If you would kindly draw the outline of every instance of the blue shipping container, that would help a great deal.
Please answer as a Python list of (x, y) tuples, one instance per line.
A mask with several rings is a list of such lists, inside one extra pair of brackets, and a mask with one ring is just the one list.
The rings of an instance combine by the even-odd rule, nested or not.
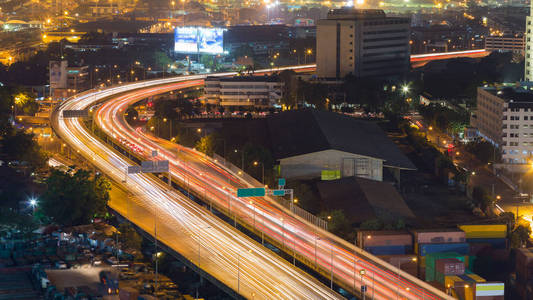
[(389, 246), (369, 246), (364, 248), (364, 250), (371, 253), (375, 255), (392, 255), (407, 254), (413, 251), (411, 246), (399, 245), (391, 245)]
[(507, 244), (507, 239), (505, 238), (472, 238), (465, 240), (469, 243), (479, 243), (490, 244), (495, 249), (505, 249)]
[(446, 252), (456, 252), (463, 255), (467, 255), (469, 252), (469, 243), (447, 243), (445, 244), (419, 244), (419, 252), (418, 252), (420, 256), (424, 256), (428, 254)]

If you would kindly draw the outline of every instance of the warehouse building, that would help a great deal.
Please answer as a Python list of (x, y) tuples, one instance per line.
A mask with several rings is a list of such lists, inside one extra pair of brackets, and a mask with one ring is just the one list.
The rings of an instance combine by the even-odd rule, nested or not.
[(275, 157), (279, 162), (281, 176), (288, 178), (316, 178), (328, 176), (332, 174), (338, 174), (329, 179), (355, 176), (380, 181), (384, 179), (384, 170), (399, 182), (400, 170), (416, 170), (415, 166), (409, 160), (375, 123), (356, 119), (352, 117), (332, 112), (304, 109), (306, 110), (288, 111), (277, 114), (267, 120), (267, 125), (271, 134), (271, 146)]

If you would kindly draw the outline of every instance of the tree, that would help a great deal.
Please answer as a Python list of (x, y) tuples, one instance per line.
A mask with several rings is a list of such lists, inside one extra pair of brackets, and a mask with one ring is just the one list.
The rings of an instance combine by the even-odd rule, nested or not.
[(475, 186), (472, 192), (472, 199), (476, 205), (480, 207), (484, 211), (488, 208), (494, 203), (494, 199), (489, 195), (485, 189), (479, 186)]
[(293, 88), (292, 84), (293, 80), (293, 77), (296, 73), (292, 70), (285, 70), (281, 72), (280, 72), (279, 76), (280, 80), (284, 84), (282, 88), (283, 95), (282, 102), (284, 104), (289, 107), (294, 108), (296, 107), (296, 99), (294, 94), (293, 93)]
[(126, 119), (128, 122), (132, 122), (134, 120), (138, 119), (138, 114), (137, 110), (136, 110), (132, 107), (128, 107), (125, 114)]
[(44, 166), (46, 159), (45, 155), (41, 151), (39, 145), (33, 140), (33, 136), (25, 133), (21, 130), (17, 130), (13, 129), (0, 140), (0, 144), (3, 154), (7, 156), (9, 160), (24, 162), (28, 163), (31, 168), (38, 168)]
[(46, 181), (47, 189), (41, 197), (41, 207), (45, 216), (49, 218), (51, 222), (69, 226), (89, 223), (93, 218), (105, 216), (106, 212), (106, 206), (109, 199), (109, 191), (111, 188), (109, 181), (100, 175), (91, 176), (90, 172), (82, 169), (74, 170), (70, 170), (66, 172), (54, 169)]
[(531, 234), (531, 229), (530, 227), (529, 222), (522, 220), (518, 222), (518, 223), (512, 231), (510, 235), (510, 246), (513, 248), (519, 248), (526, 244)]
[(212, 134), (210, 134), (203, 137), (196, 143), (195, 148), (199, 151), (207, 155), (212, 156), (214, 151), (214, 138)]
[(377, 218), (373, 219), (367, 220), (361, 223), (360, 228), (362, 230), (380, 230), (382, 229), (384, 225), (382, 221), (380, 219)]
[(328, 230), (336, 234), (342, 234), (348, 231), (350, 226), (347, 219), (342, 210), (337, 209), (330, 211), (323, 211), (317, 216), (323, 219), (328, 220)]
[(169, 58), (167, 54), (161, 51), (157, 51), (153, 53), (153, 60), (156, 67), (158, 69), (166, 70), (167, 66), (172, 63), (172, 59)]
[(498, 161), (500, 157), (500, 152), (496, 149), (494, 145), (487, 141), (479, 141), (477, 142), (473, 142), (466, 144), (466, 150), (471, 153), (483, 163), (494, 162)]
[(121, 245), (121, 250), (135, 250), (137, 254), (140, 254), (141, 250), (142, 238), (129, 223), (121, 223), (118, 228), (119, 234), (118, 239)]

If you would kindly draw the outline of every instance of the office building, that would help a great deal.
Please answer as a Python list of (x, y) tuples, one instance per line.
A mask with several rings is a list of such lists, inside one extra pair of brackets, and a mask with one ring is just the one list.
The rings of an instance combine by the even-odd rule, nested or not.
[(330, 11), (326, 19), (319, 20), (317, 24), (317, 77), (322, 78), (342, 78), (349, 74), (359, 77), (380, 77), (401, 76), (409, 70), (409, 54), (410, 20), (406, 18), (387, 17), (383, 10), (373, 9), (336, 9)]
[(473, 124), (479, 130), (479, 135), (499, 146), (502, 153), (502, 161), (506, 164), (523, 164), (528, 163), (533, 154), (533, 92), (529, 89), (519, 86), (520, 87), (479, 87), (477, 97), (477, 109)]
[(271, 107), (278, 103), (282, 96), (282, 88), (283, 84), (277, 76), (237, 76), (233, 77), (207, 77), (205, 81), (205, 98), (208, 103), (224, 106), (244, 106), (267, 107)]
[(531, 4), (530, 5), (530, 15), (526, 17), (526, 27), (525, 50), (525, 58), (524, 62), (525, 66), (525, 78), (524, 76), (525, 81), (533, 81), (533, 50), (532, 31), (533, 27), (532, 23), (533, 19), (533, 14), (531, 14), (533, 11)]
[(525, 41), (524, 36), (514, 35), (509, 36), (487, 36), (485, 39), (485, 49), (489, 51), (509, 52), (518, 53), (523, 55), (525, 47)]

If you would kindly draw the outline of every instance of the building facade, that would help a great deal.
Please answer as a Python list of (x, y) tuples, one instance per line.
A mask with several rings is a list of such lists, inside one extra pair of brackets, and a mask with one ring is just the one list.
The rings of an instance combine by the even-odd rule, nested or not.
[(476, 119), (475, 125), (478, 129), (480, 135), (500, 146), (502, 154), (502, 161), (506, 164), (525, 164), (531, 162), (533, 155), (533, 92), (527, 88), (521, 87), (506, 87), (502, 88), (486, 87), (478, 88)]
[(509, 52), (518, 53), (523, 55), (525, 47), (525, 38), (522, 36), (487, 36), (485, 39), (485, 49), (489, 51)]
[(322, 172), (326, 170), (334, 171), (339, 171), (341, 177), (360, 177), (379, 181), (383, 181), (383, 160), (378, 158), (365, 156), (332, 149), (279, 159), (279, 164), (282, 178), (296, 178), (305, 179), (321, 177)]
[(380, 77), (404, 75), (409, 69), (410, 49), (409, 43), (410, 31), (410, 20), (406, 18), (387, 17), (382, 10), (374, 9), (337, 9), (329, 12), (327, 19), (319, 20), (317, 27), (317, 76), (321, 78), (342, 78), (349, 74), (359, 77)]
[(524, 60), (525, 68), (525, 72), (524, 81), (533, 81), (533, 50), (532, 31), (533, 27), (532, 23), (533, 19), (533, 15), (531, 13), (533, 10), (530, 3), (530, 15), (526, 17), (526, 25), (525, 48), (525, 62)]
[(271, 107), (278, 103), (283, 96), (282, 91), (283, 84), (277, 76), (237, 76), (228, 78), (218, 77), (206, 77), (204, 90), (205, 92), (205, 98), (208, 103), (224, 106), (244, 106), (267, 107)]

